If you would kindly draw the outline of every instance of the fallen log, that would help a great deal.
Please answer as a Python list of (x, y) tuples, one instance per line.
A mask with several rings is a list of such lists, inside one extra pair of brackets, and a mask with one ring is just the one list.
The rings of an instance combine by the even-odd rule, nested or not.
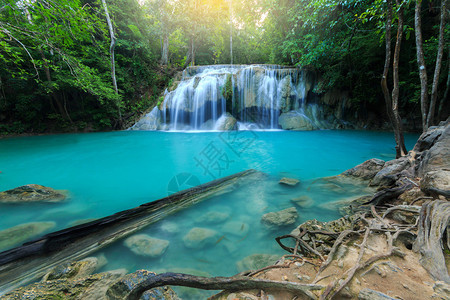
[(182, 286), (202, 289), (205, 290), (222, 290), (237, 291), (257, 289), (273, 289), (286, 291), (306, 296), (310, 299), (318, 299), (311, 291), (315, 291), (324, 289), (324, 286), (315, 284), (303, 284), (291, 282), (287, 282), (259, 279), (242, 276), (232, 277), (212, 277), (212, 278), (176, 273), (164, 273), (152, 277), (136, 285), (127, 297), (127, 300), (138, 300), (145, 291), (153, 288), (167, 285), (176, 286)]
[(117, 240), (137, 231), (148, 225), (156, 222), (167, 216), (182, 210), (207, 198), (232, 191), (239, 184), (257, 174), (256, 170), (247, 170), (188, 189), (176, 193), (162, 199), (147, 203), (135, 208), (127, 210), (87, 223), (65, 229), (45, 235), (33, 241), (26, 243), (21, 246), (0, 253), (0, 295), (20, 286), (42, 277), (48, 270), (62, 263), (78, 260), (108, 245)]

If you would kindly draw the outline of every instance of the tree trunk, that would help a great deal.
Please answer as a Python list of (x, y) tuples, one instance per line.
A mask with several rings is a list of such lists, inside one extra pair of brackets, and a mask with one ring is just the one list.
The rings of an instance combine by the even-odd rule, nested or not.
[[(118, 94), (118, 90), (115, 72), (115, 59), (114, 52), (116, 41), (115, 37), (111, 20), (109, 14), (106, 2), (106, 0), (102, 0), (102, 2), (105, 12), (105, 14), (109, 30), (111, 41), (110, 47), (111, 69), (111, 76), (114, 89), (114, 90), (117, 96)], [(119, 117), (120, 123), (122, 119), (121, 109), (120, 108), (120, 103), (116, 103), (118, 108)]]
[[(391, 37), (392, 15), (392, 0), (387, 0), (386, 27), (386, 52), (385, 63), (381, 83), (382, 90), (386, 103), (387, 113), (393, 128), (396, 142), (396, 154), (397, 158), (406, 155), (406, 148), (404, 145), (404, 141), (401, 126), (401, 120), (398, 111), (398, 98), (399, 94), (398, 79), (398, 59), (400, 48), (399, 37), (401, 40), (402, 32), (400, 29), (397, 34), (397, 40), (394, 57), (394, 88), (392, 92), (392, 97), (391, 97), (387, 83), (387, 78), (389, 71), (391, 52)], [(402, 8), (399, 14), (399, 28), (403, 27)]]
[(421, 14), (420, 16), (422, 0), (416, 0), (415, 13), (415, 33), (416, 41), (417, 61), (419, 70), (419, 74), (421, 85), (421, 99), (420, 97), (422, 120), (422, 124), (423, 132), (426, 132), (428, 128), (427, 122), (428, 106), (428, 85), (426, 65), (424, 57), (423, 44), (421, 24)]
[(183, 70), (184, 69), (188, 66), (189, 66), (189, 65), (191, 61), (191, 51), (189, 48), (186, 54), (186, 60), (183, 66)]
[(394, 132), (397, 145), (396, 146), (397, 158), (403, 156), (407, 155), (406, 145), (405, 147), (403, 132), (402, 127), (401, 118), (398, 111), (399, 95), (399, 77), (398, 73), (399, 59), (401, 45), (403, 34), (403, 10), (404, 12), (403, 2), (396, 0), (398, 8), (398, 25), (396, 43), (394, 52), (393, 65), (393, 79), (392, 102), (392, 109), (394, 117)]
[(194, 37), (191, 37), (191, 50), (190, 48), (191, 52), (191, 66), (194, 66), (195, 64), (195, 52)]
[(233, 38), (232, 40), (233, 27), (232, 18), (233, 14), (232, 5), (232, 0), (230, 0), (230, 60), (231, 66), (233, 63)]
[(386, 24), (385, 31), (385, 38), (386, 42), (385, 49), (386, 56), (385, 57), (385, 63), (381, 83), (382, 90), (386, 105), (387, 109), (387, 113), (392, 125), (393, 124), (392, 103), (387, 82), (387, 78), (389, 71), (391, 52), (391, 37), (392, 15), (392, 9), (391, 0), (387, 0)]
[(445, 38), (444, 34), (446, 21), (446, 8), (447, 10), (446, 4), (447, 0), (441, 0), (441, 13), (440, 17), (441, 19), (440, 23), (439, 42), (438, 50), (434, 75), (432, 89), (431, 97), (430, 106), (427, 119), (427, 126), (433, 126), (433, 120), (435, 111), (435, 107), (437, 98), (437, 92), (439, 83), (440, 71), (442, 63), (443, 51), (444, 53)]
[(163, 37), (163, 46), (162, 51), (161, 64), (164, 65), (168, 65), (169, 53), (169, 36), (166, 32)]
[(447, 65), (448, 63), (448, 74), (447, 78), (446, 87), (444, 94), (441, 100), (440, 99), (440, 103), (438, 111), (438, 119), (440, 122), (444, 105), (444, 104), (448, 99), (449, 92), (450, 86), (450, 48), (449, 46), (449, 51), (448, 60)]

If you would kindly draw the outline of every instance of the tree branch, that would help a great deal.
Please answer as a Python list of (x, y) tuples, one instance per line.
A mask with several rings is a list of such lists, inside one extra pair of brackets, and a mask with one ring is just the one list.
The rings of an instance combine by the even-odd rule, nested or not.
[(167, 285), (191, 287), (206, 290), (221, 290), (238, 291), (256, 289), (276, 289), (306, 296), (310, 299), (314, 299), (318, 298), (310, 291), (322, 290), (324, 288), (322, 285), (310, 284), (302, 284), (290, 282), (284, 282), (250, 278), (241, 276), (237, 277), (214, 277), (210, 278), (177, 273), (164, 273), (152, 277), (136, 285), (134, 289), (130, 293), (127, 298), (129, 300), (138, 300), (145, 291), (153, 288)]

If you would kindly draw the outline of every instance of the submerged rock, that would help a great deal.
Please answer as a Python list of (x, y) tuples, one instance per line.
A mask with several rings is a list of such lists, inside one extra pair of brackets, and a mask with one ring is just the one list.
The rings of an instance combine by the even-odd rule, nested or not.
[(26, 241), (43, 233), (56, 226), (56, 222), (33, 222), (19, 225), (0, 231), (0, 249), (4, 249), (13, 247), (18, 245)]
[(211, 211), (203, 215), (195, 220), (199, 223), (201, 223), (214, 224), (221, 223), (227, 220), (230, 216), (228, 213), (216, 211)]
[(260, 269), (266, 266), (274, 264), (279, 258), (279, 256), (277, 255), (263, 254), (254, 254), (244, 258), (236, 263), (237, 268), (239, 272), (242, 272), (248, 270), (255, 270)]
[(36, 184), (29, 184), (5, 191), (0, 193), (0, 203), (11, 203), (18, 204), (23, 203), (46, 202), (58, 202), (63, 201), (66, 197), (61, 191), (55, 190), (51, 188)]
[(317, 129), (312, 123), (310, 119), (303, 114), (299, 112), (295, 111), (290, 111), (286, 113), (283, 113), (280, 115), (278, 120), (279, 124), (282, 128), (282, 129), (289, 130), (312, 130)]
[(309, 208), (313, 206), (314, 206), (314, 202), (312, 198), (306, 195), (304, 195), (299, 197), (293, 198), (290, 201), (292, 202), (298, 206), (302, 208)]
[(226, 233), (241, 237), (246, 236), (249, 230), (249, 225), (246, 223), (239, 221), (230, 221), (226, 223), (222, 226), (221, 232)]
[(129, 248), (132, 252), (138, 255), (152, 257), (158, 257), (164, 254), (167, 249), (169, 245), (169, 241), (155, 238), (149, 236), (145, 234), (138, 234), (128, 237), (124, 242), (125, 246)]
[(298, 217), (298, 215), (297, 211), (295, 207), (291, 207), (277, 212), (271, 212), (263, 215), (261, 219), (261, 222), (265, 225), (270, 228), (275, 228), (294, 224), (296, 221)]
[(362, 206), (362, 204), (367, 202), (372, 199), (372, 195), (362, 195), (364, 196), (351, 197), (331, 202), (326, 203), (319, 205), (320, 208), (327, 209), (333, 211), (338, 211), (343, 216), (347, 215), (351, 215), (357, 212), (369, 210), (371, 208), (368, 206)]
[(165, 231), (167, 233), (174, 234), (172, 233), (177, 233), (179, 232), (179, 228), (177, 224), (173, 222), (169, 222), (165, 221), (166, 222), (163, 222), (161, 226), (160, 225), (161, 230)]
[(295, 186), (301, 182), (297, 179), (284, 177), (280, 179), (279, 183), (282, 184), (291, 186)]
[(195, 227), (190, 230), (183, 238), (184, 245), (188, 248), (197, 249), (205, 247), (205, 246), (214, 244), (217, 240), (218, 233), (217, 231), (205, 228)]
[(189, 268), (171, 267), (170, 267), (166, 269), (160, 269), (154, 270), (156, 274), (167, 273), (165, 272), (179, 273), (192, 275), (199, 276), (207, 277), (211, 277), (212, 275), (209, 273), (201, 270)]

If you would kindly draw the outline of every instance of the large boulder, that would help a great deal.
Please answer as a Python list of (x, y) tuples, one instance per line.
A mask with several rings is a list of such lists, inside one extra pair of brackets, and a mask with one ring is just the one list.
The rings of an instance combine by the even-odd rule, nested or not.
[(381, 171), (384, 165), (385, 165), (385, 161), (384, 161), (380, 159), (373, 158), (362, 163), (342, 173), (341, 175), (354, 177), (359, 178), (365, 180), (370, 180), (375, 177), (376, 174)]
[(22, 186), (9, 190), (0, 193), (0, 203), (6, 203), (19, 204), (23, 203), (46, 202), (59, 202), (67, 198), (63, 191), (55, 190), (51, 188), (36, 184), (30, 184)]
[(278, 122), (282, 129), (289, 130), (312, 130), (317, 129), (312, 123), (310, 119), (308, 118), (303, 114), (297, 111), (291, 111), (286, 113), (282, 113), (279, 117)]
[(195, 227), (190, 230), (183, 238), (184, 245), (188, 248), (195, 249), (199, 249), (215, 243), (218, 239), (218, 233), (217, 231), (205, 228)]
[(277, 212), (270, 212), (266, 214), (262, 215), (261, 222), (269, 228), (274, 229), (285, 226), (291, 225), (295, 223), (298, 217), (298, 213), (295, 207), (291, 207)]
[(149, 236), (145, 234), (137, 234), (129, 237), (124, 241), (125, 246), (127, 247), (134, 253), (141, 256), (154, 257), (158, 257), (164, 254), (167, 249), (169, 245), (169, 241), (155, 238)]
[[(420, 163), (418, 169), (418, 176), (423, 177), (427, 172), (440, 170), (444, 168), (450, 168), (450, 122), (442, 132), (437, 139), (437, 140), (429, 150), (425, 150), (420, 157)], [(437, 131), (437, 129), (434, 130)]]
[(9, 248), (20, 245), (22, 243), (47, 231), (56, 226), (55, 222), (34, 222), (22, 224), (0, 231), (0, 250)]
[(235, 130), (236, 128), (237, 121), (235, 117), (233, 117), (230, 113), (226, 112), (228, 113), (223, 114), (216, 122), (214, 129), (217, 130), (224, 131)]
[(442, 191), (437, 194), (450, 194), (450, 122), (447, 122), (445, 125), (437, 128), (431, 128), (427, 133), (422, 135), (420, 141), (416, 145), (415, 149), (424, 149), (426, 145), (431, 145), (430, 149), (426, 149), (418, 155), (419, 164), (417, 170), (417, 176), (421, 178), (420, 185), (422, 191), (427, 194), (436, 194), (436, 189)]
[(450, 170), (438, 170), (436, 171), (430, 171), (426, 173), (420, 181), (420, 189), (426, 194), (436, 196), (441, 194), (445, 194), (448, 198), (450, 194)]
[(438, 141), (442, 134), (445, 130), (445, 126), (441, 126), (437, 127), (433, 127), (429, 128), (426, 132), (422, 133), (415, 145), (413, 150), (416, 152), (422, 152), (429, 149)]
[(371, 186), (390, 186), (394, 184), (398, 178), (401, 173), (408, 176), (412, 176), (414, 173), (414, 160), (411, 155), (408, 155), (403, 157), (386, 162), (383, 167), (373, 178), (370, 183)]

